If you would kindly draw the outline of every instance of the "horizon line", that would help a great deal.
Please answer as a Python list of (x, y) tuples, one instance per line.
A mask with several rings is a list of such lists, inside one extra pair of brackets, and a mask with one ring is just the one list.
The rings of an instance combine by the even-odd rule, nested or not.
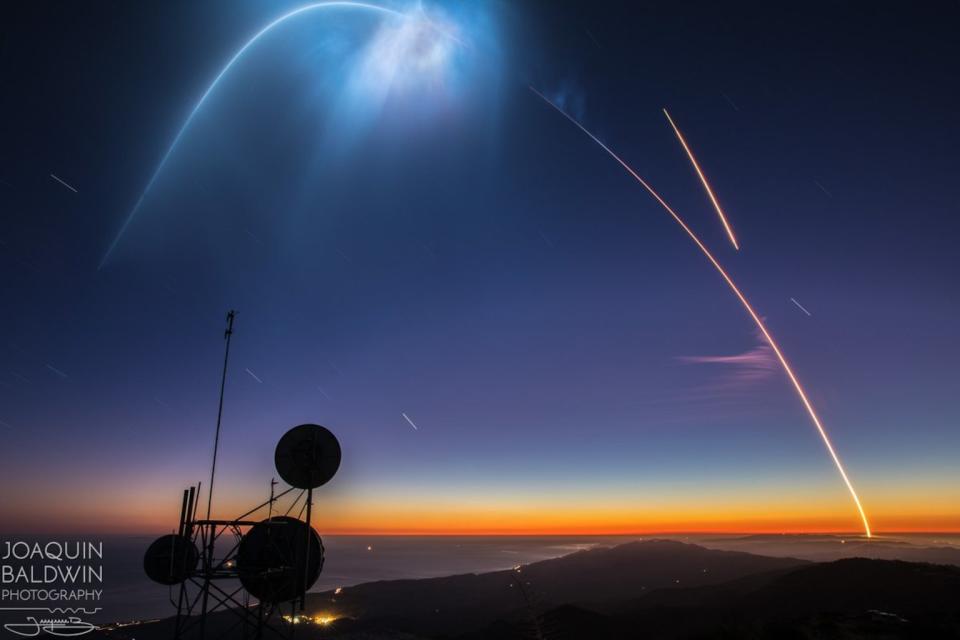
[[(825, 530), (794, 531), (744, 530), (666, 530), (644, 531), (572, 531), (568, 532), (546, 531), (542, 532), (525, 530), (511, 531), (471, 531), (399, 530), (392, 531), (374, 530), (318, 531), (321, 535), (332, 537), (356, 537), (365, 536), (388, 537), (599, 537), (642, 537), (675, 536), (840, 536), (868, 538), (862, 530)], [(158, 530), (145, 531), (115, 532), (55, 532), (49, 531), (0, 533), (0, 539), (18, 536), (80, 536), (123, 537), (158, 536)], [(873, 539), (903, 535), (960, 535), (960, 530), (911, 529), (874, 532)]]

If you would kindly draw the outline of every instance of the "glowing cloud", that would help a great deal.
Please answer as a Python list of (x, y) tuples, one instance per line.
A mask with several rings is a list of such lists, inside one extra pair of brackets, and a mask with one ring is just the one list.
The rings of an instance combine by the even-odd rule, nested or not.
[(379, 96), (380, 102), (392, 87), (409, 86), (415, 79), (419, 82), (435, 82), (442, 79), (447, 70), (453, 46), (464, 46), (452, 25), (427, 15), (421, 5), (407, 13), (373, 3), (343, 0), (332, 0), (302, 5), (269, 22), (245, 42), (229, 59), (216, 75), (191, 110), (158, 163), (142, 192), (100, 261), (98, 269), (104, 266), (133, 220), (197, 114), (227, 74), (254, 45), (273, 30), (297, 18), (322, 9), (348, 9), (372, 12), (391, 19), (380, 28), (366, 52), (357, 77), (351, 86), (355, 89), (360, 87), (369, 92), (374, 102)]
[(691, 364), (698, 364), (721, 365), (733, 370), (730, 377), (730, 382), (735, 386), (741, 386), (753, 383), (770, 377), (776, 370), (778, 366), (776, 357), (771, 347), (761, 338), (761, 342), (751, 349), (743, 353), (733, 355), (717, 356), (680, 356), (679, 361)]
[(361, 73), (365, 82), (384, 87), (429, 82), (441, 82), (449, 67), (448, 63), (454, 47), (463, 45), (452, 33), (452, 27), (441, 28), (424, 13), (422, 8), (401, 22), (386, 24), (380, 29), (367, 49)]

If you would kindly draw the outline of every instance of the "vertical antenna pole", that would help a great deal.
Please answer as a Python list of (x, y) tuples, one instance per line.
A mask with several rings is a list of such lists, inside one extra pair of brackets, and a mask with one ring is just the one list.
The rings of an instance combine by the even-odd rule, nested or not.
[(277, 483), (275, 478), (271, 478), (270, 485), (270, 495), (268, 513), (268, 520), (272, 518), (272, 510), (273, 504), (275, 500), (275, 487)]
[(209, 520), (211, 515), (212, 500), (217, 456), (222, 416), (225, 385), (231, 338), (233, 331), (233, 324), (236, 311), (230, 310), (227, 315), (227, 327), (224, 334), (226, 345), (220, 392), (213, 457), (210, 484), (208, 490), (207, 520)]
[(226, 342), (219, 401), (210, 484), (208, 488), (207, 522), (201, 526), (201, 539), (205, 541), (204, 566), (204, 580), (202, 594), (201, 617), (199, 635), (201, 639), (205, 638), (206, 619), (208, 610), (208, 601), (211, 576), (214, 570), (214, 549), (217, 536), (217, 525), (210, 523), (216, 464), (222, 416), (224, 395), (230, 344), (232, 334), (235, 311), (231, 309), (227, 315), (227, 325), (224, 336)]
[(196, 515), (199, 507), (199, 503), (201, 499), (201, 494), (202, 482), (198, 481), (196, 488), (195, 495), (195, 501), (193, 505), (193, 510), (191, 518), (191, 521), (196, 521), (197, 519)]
[(186, 517), (184, 523), (184, 528), (183, 535), (190, 537), (192, 527), (192, 523), (195, 518), (195, 514), (196, 508), (195, 504), (196, 496), (196, 488), (192, 485), (189, 489), (188, 503)]
[(305, 554), (304, 561), (304, 582), (302, 586), (300, 601), (300, 608), (301, 612), (305, 610), (305, 599), (309, 577), (310, 557), (310, 549), (312, 538), (314, 532), (312, 528), (312, 493), (313, 489), (309, 488), (307, 492), (306, 513), (306, 521), (307, 525)]
[(189, 511), (188, 502), (188, 498), (192, 498), (191, 492), (192, 490), (192, 486), (191, 489), (184, 489), (183, 494), (182, 504), (179, 524), (178, 535), (182, 536), (184, 535), (185, 527)]

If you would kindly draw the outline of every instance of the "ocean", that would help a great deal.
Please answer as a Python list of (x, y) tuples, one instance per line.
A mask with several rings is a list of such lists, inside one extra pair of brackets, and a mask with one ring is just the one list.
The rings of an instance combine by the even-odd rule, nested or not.
[[(322, 573), (311, 591), (323, 591), (379, 580), (411, 579), (493, 571), (556, 557), (597, 546), (611, 546), (645, 538), (638, 536), (324, 536), (325, 561)], [(143, 574), (143, 553), (155, 536), (111, 536), (103, 538), (103, 595), (97, 604), (102, 610), (84, 618), (97, 623), (154, 619), (175, 615), (176, 609), (171, 601), (178, 591), (152, 582)], [(960, 538), (956, 535), (910, 535), (877, 537), (869, 543), (857, 536), (789, 536), (666, 535), (653, 537), (668, 537), (713, 548), (752, 552), (764, 555), (791, 556), (815, 560), (829, 560), (852, 555), (873, 555), (879, 557), (899, 557), (908, 549), (937, 547), (960, 550)], [(6, 600), (4, 606), (17, 605)], [(73, 606), (92, 606), (88, 602)]]
[[(507, 569), (517, 565), (557, 557), (594, 546), (619, 544), (639, 537), (571, 537), (367, 536), (324, 536), (325, 560), (322, 573), (311, 591), (317, 592), (378, 580), (424, 578)], [(150, 581), (143, 573), (142, 560), (144, 551), (155, 538), (150, 536), (104, 537), (104, 565), (102, 611), (86, 618), (97, 623), (159, 618), (175, 615), (176, 609), (170, 601), (178, 592)]]

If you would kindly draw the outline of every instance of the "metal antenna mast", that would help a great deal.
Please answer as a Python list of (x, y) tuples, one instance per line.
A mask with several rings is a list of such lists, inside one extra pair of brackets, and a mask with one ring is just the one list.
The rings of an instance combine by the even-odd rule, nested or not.
[(227, 315), (227, 325), (224, 336), (226, 342), (225, 353), (220, 392), (213, 457), (211, 471), (210, 483), (208, 491), (207, 519), (209, 520), (211, 515), (212, 501), (217, 456), (221, 426), (223, 407), (225, 385), (231, 338), (233, 331), (233, 324), (236, 312), (234, 310), (230, 310)]
[[(312, 492), (332, 479), (339, 468), (342, 456), (339, 441), (329, 429), (313, 423), (300, 424), (284, 433), (274, 452), (274, 463), (279, 476), (290, 487), (278, 493), (276, 480), (271, 479), (269, 500), (232, 519), (211, 519), (213, 490), (221, 429), (231, 340), (236, 312), (231, 309), (226, 316), (225, 345), (206, 518), (196, 518), (201, 497), (200, 484), (183, 492), (178, 530), (151, 543), (144, 557), (144, 571), (151, 580), (170, 588), (179, 585), (179, 596), (170, 602), (178, 609), (172, 632), (176, 639), (235, 638), (237, 625), (243, 625), (242, 638), (274, 636), (293, 639), (294, 625), (302, 620), (306, 592), (314, 585), (323, 567), (325, 549), (312, 524)], [(299, 489), (300, 493), (281, 516), (273, 513), (279, 499)], [(288, 514), (305, 495), (306, 520)], [(267, 520), (253, 515), (266, 510)]]

